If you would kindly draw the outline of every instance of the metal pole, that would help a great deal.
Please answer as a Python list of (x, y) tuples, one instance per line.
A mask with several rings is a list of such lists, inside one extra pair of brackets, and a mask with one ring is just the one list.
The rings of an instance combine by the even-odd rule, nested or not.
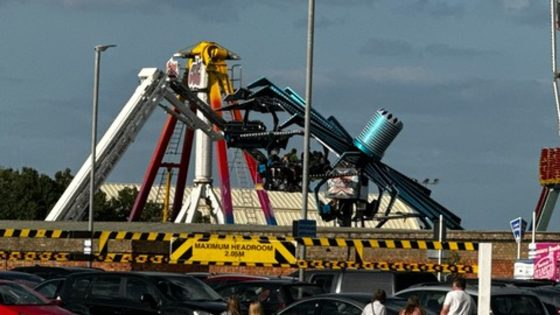
[(91, 158), (90, 181), (89, 207), (88, 216), (88, 221), (89, 243), (85, 247), (89, 244), (90, 254), (90, 259), (88, 260), (88, 264), (91, 268), (92, 262), (93, 246), (94, 222), (93, 218), (94, 210), (95, 176), (96, 160), (97, 129), (98, 98), (99, 90), (99, 81), (100, 63), (101, 53), (111, 47), (115, 47), (117, 45), (98, 45), (94, 47), (95, 54), (94, 65), (93, 99), (92, 123), (91, 144)]
[[(438, 240), (440, 243), (441, 244), (443, 237), (443, 215), (440, 214), (439, 217), (439, 227)], [(442, 250), (441, 247), (438, 251), (438, 265), (440, 265), (441, 267), (442, 259)], [(437, 277), (439, 282), (443, 281), (442, 280), (442, 276), (441, 272), (438, 272)]]
[[(310, 118), (312, 103), (312, 81), (313, 59), (314, 26), (314, 14), (315, 4), (314, 0), (308, 0), (308, 23), (307, 46), (307, 56), (306, 79), (306, 89), (305, 94), (306, 101), (304, 127), (303, 159), (302, 188), (302, 219), (307, 221), (308, 213), (308, 203), (309, 161)], [(301, 246), (301, 259), (305, 259), (306, 251), (305, 246)], [(303, 269), (300, 269), (299, 274), (299, 279), (303, 281), (304, 277)]]
[(553, 83), (553, 94), (555, 103), (557, 118), (558, 128), (558, 132), (560, 135), (560, 100), (558, 86), (558, 82), (559, 76), (557, 66), (557, 37), (556, 33), (557, 29), (557, 0), (550, 0), (550, 8), (551, 30), (551, 55), (552, 61)]

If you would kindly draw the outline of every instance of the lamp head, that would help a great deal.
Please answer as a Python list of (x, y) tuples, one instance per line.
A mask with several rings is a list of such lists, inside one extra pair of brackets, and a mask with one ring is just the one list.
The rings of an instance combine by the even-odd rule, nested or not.
[(116, 45), (112, 44), (108, 45), (96, 45), (94, 49), (94, 50), (99, 52), (103, 52), (109, 48), (114, 47), (116, 47)]

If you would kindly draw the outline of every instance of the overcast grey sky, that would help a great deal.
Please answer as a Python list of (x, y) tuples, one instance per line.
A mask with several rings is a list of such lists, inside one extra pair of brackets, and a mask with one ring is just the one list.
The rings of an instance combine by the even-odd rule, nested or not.
[[(357, 135), (378, 108), (387, 108), (404, 122), (404, 129), (387, 151), (383, 161), (411, 177), (440, 179), (440, 183), (433, 187), (433, 197), (461, 217), (466, 229), (507, 230), (511, 219), (522, 216), (528, 221), (539, 196), (538, 163), (541, 148), (558, 146), (557, 125), (551, 90), (550, 41), (548, 1), (510, 0), (481, 0), (461, 1), (439, 0), (316, 0), (314, 107), (325, 116), (335, 115), (352, 135)], [(70, 168), (75, 174), (89, 153), (94, 46), (98, 44), (118, 44), (102, 56), (99, 120), (100, 137), (137, 86), (137, 73), (144, 67), (162, 67), (174, 52), (204, 40), (214, 41), (239, 54), (246, 84), (265, 75), (281, 86), (290, 86), (304, 95), (306, 56), (307, 1), (301, 0), (218, 0), (214, 1), (140, 0), (0, 0), (0, 166), (13, 168), (32, 167), (51, 176), (58, 170)], [(156, 110), (149, 122), (111, 175), (110, 182), (140, 182), (160, 131), (165, 112)], [(557, 231), (559, 215), (554, 215), (549, 230)]]

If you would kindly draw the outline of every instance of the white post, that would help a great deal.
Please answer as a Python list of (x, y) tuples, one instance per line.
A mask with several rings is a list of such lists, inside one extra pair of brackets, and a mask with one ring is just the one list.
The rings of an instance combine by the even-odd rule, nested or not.
[(533, 254), (536, 249), (536, 213), (537, 212), (533, 211), (532, 216), (532, 237), (531, 242), (528, 247), (528, 253), (529, 251), (528, 257), (529, 259), (533, 259), (534, 258), (532, 254)]
[(536, 211), (533, 211), (532, 216), (532, 240), (531, 242), (534, 246), (535, 243), (536, 237)]
[(478, 250), (478, 276), (479, 280), (478, 293), (478, 310), (477, 314), (482, 315), (489, 315), (491, 310), (490, 308), (491, 290), (492, 268), (492, 243), (480, 243)]
[[(440, 214), (439, 217), (439, 223), (438, 240), (440, 243), (441, 244), (443, 237), (443, 215)], [(442, 261), (442, 250), (441, 247), (438, 251), (438, 265), (440, 265), (441, 267)], [(437, 276), (438, 282), (441, 282), (442, 280), (442, 273), (440, 272), (438, 272)]]

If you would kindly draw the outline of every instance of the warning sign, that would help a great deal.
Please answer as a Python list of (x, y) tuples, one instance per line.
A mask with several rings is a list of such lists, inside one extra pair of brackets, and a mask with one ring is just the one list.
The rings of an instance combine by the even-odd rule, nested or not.
[(186, 263), (201, 262), (222, 262), (226, 263), (231, 262), (258, 263), (264, 264), (295, 263), (295, 244), (287, 241), (265, 240), (246, 238), (233, 236), (221, 237), (211, 237), (206, 237), (183, 239), (178, 239), (173, 242), (171, 252), (171, 261), (181, 261)]

